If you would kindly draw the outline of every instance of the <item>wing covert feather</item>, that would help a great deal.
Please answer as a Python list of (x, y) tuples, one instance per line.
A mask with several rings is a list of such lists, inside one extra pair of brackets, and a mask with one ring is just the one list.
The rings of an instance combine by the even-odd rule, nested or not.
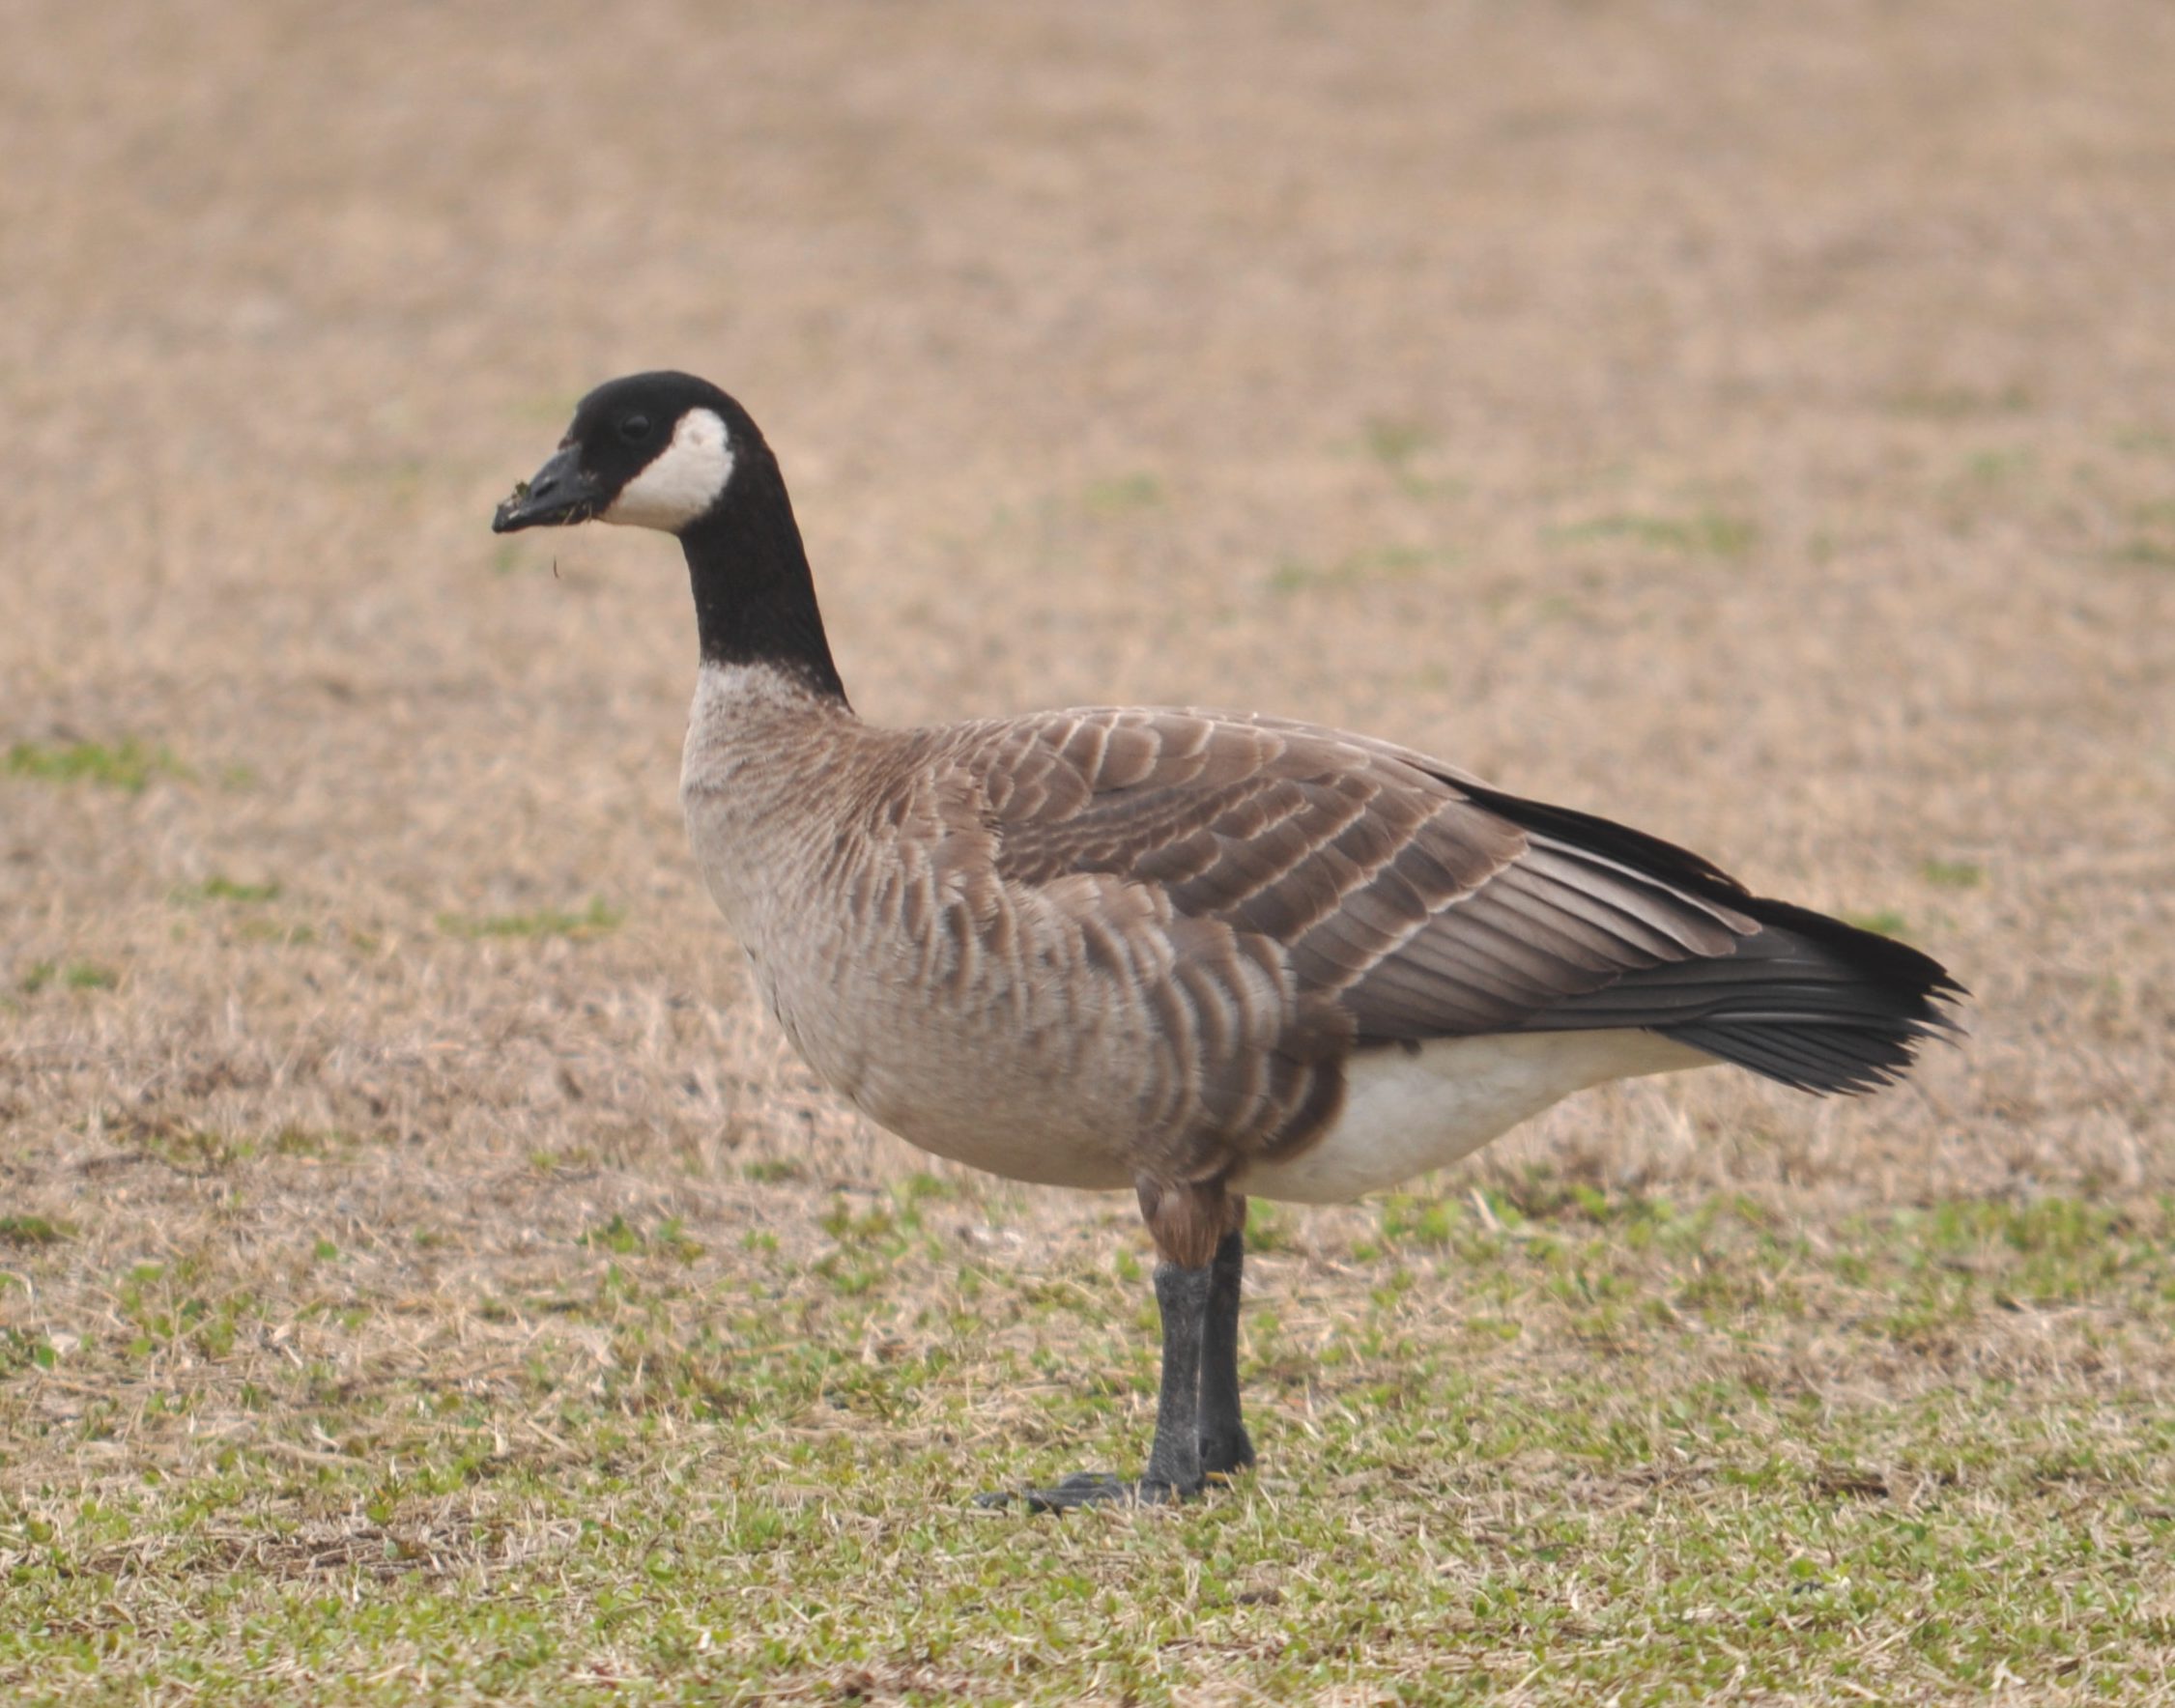
[(959, 763), (985, 777), (1001, 877), (1029, 887), (1083, 871), (1161, 887), (1175, 912), (1274, 943), (1304, 988), (1348, 1011), (1359, 1041), (1523, 1029), (1632, 975), (1698, 957), (1731, 954), (1756, 921), (1603, 854), (1530, 831), (1477, 798), (1466, 774), (1391, 744), (1289, 723), (1185, 710), (1088, 709), (960, 729)]

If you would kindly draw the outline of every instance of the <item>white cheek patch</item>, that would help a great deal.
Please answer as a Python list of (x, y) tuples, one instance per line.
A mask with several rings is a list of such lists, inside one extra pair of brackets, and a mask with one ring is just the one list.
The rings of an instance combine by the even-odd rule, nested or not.
[(708, 511), (728, 484), (735, 462), (725, 420), (713, 410), (698, 408), (685, 413), (675, 425), (670, 444), (627, 485), (600, 517), (607, 523), (676, 531)]

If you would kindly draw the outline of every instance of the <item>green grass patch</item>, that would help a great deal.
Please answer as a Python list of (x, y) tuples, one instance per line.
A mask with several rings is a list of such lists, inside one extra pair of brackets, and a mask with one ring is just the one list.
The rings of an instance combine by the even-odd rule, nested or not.
[(310, 1127), (289, 1124), (272, 1130), (264, 1143), (264, 1150), (275, 1156), (310, 1159), (344, 1157), (355, 1152), (363, 1142), (362, 1135), (346, 1129)]
[(285, 946), (303, 945), (317, 941), (317, 932), (314, 926), (304, 922), (282, 921), (258, 917), (242, 919), (234, 927), (234, 934), (238, 941), (252, 943), (275, 943)]
[(1364, 423), (1359, 448), (1366, 457), (1380, 466), (1399, 490), (1409, 497), (1421, 499), (1457, 497), (1468, 490), (1468, 482), (1458, 478), (1427, 475), (1419, 470), (1419, 462), (1441, 449), (1442, 436), (1435, 428), (1418, 420), (1394, 417), (1377, 417)]
[(2035, 454), (2027, 447), (1988, 448), (1969, 454), (1964, 460), (1964, 470), (1969, 479), (1981, 485), (2001, 485), (2031, 471), (2036, 464)]
[(154, 749), (131, 737), (116, 745), (86, 741), (58, 744), (16, 743), (6, 752), (4, 770), (9, 776), (53, 783), (87, 782), (131, 794), (140, 793), (154, 778), (162, 776), (185, 777), (189, 774), (163, 745)]
[(1686, 517), (1622, 512), (1600, 516), (1549, 530), (1548, 538), (1559, 543), (1625, 542), (1641, 549), (1735, 559), (1749, 555), (1760, 538), (1759, 525), (1749, 518), (1714, 510), (1703, 510)]
[(72, 1230), (68, 1224), (38, 1215), (0, 1214), (0, 1244), (34, 1248), (58, 1244), (72, 1238)]
[(801, 1181), (806, 1178), (806, 1170), (797, 1162), (787, 1159), (762, 1159), (744, 1164), (741, 1171), (744, 1179), (757, 1183), (775, 1184)]
[(609, 904), (601, 897), (592, 898), (586, 909), (579, 912), (544, 908), (533, 912), (477, 916), (444, 913), (438, 919), (439, 929), (450, 935), (471, 939), (564, 937), (580, 940), (595, 937), (616, 928), (624, 920), (624, 910)]
[(647, 1232), (627, 1221), (622, 1215), (615, 1214), (608, 1222), (582, 1236), (578, 1242), (586, 1248), (625, 1256), (646, 1253), (660, 1253), (689, 1264), (703, 1255), (703, 1247), (686, 1236), (683, 1225), (677, 1218), (668, 1218)]
[(1976, 862), (1931, 858), (1922, 863), (1921, 873), (1928, 882), (1939, 887), (1953, 889), (1968, 889), (1980, 887), (1986, 879), (1986, 869)]
[(1427, 571), (1454, 566), (1464, 555), (1454, 549), (1400, 545), (1366, 549), (1354, 552), (1329, 565), (1290, 558), (1279, 564), (1267, 580), (1271, 592), (1286, 594), (1316, 590), (1349, 589), (1372, 584), (1415, 579)]
[(215, 874), (198, 883), (177, 887), (169, 897), (175, 903), (189, 905), (216, 902), (249, 905), (265, 903), (279, 898), (283, 888), (277, 881), (244, 882)]
[(1441, 435), (1427, 423), (1406, 418), (1377, 417), (1369, 420), (1363, 428), (1361, 443), (1367, 455), (1392, 470), (1403, 470), (1421, 454), (1436, 447), (1440, 442)]
[(0, 1430), (17, 1448), (0, 1474), (0, 1681), (42, 1700), (238, 1704), (303, 1694), (353, 1702), (679, 1703), (703, 1701), (1531, 1703), (2153, 1698), (2175, 1669), (2175, 1203), (2061, 1197), (1951, 1201), (1799, 1226), (1769, 1204), (1726, 1195), (1678, 1203), (1536, 1177), (1485, 1189), (1402, 1193), (1359, 1224), (1262, 1212), (1241, 1362), (1261, 1467), (1181, 1511), (980, 1511), (967, 1496), (1092, 1466), (1133, 1467), (1146, 1449), (1157, 1377), (1156, 1317), (1131, 1233), (1055, 1241), (1000, 1263), (958, 1243), (959, 1187), (934, 1180), (828, 1201), (782, 1186), (766, 1242), (615, 1214), (593, 1225), (555, 1274), (526, 1255), (499, 1290), (463, 1268), (423, 1289), (362, 1238), (302, 1241), (282, 1295), (229, 1271), (224, 1241), (117, 1267), (67, 1322), (0, 1328)]
[(2036, 399), (2023, 384), (2014, 384), (1992, 390), (1965, 385), (1947, 385), (1908, 388), (1893, 394), (1889, 400), (1890, 411), (1897, 415), (1948, 423), (1982, 416), (2023, 413), (2034, 408)]
[(149, 1124), (124, 1121), (116, 1125), (116, 1136), (133, 1145), (141, 1153), (183, 1174), (203, 1176), (220, 1174), (257, 1154), (258, 1147), (252, 1140), (216, 1129), (185, 1124)]
[(42, 960), (32, 964), (19, 981), (19, 989), (26, 995), (34, 995), (49, 987), (57, 987), (78, 991), (106, 990), (115, 988), (119, 982), (119, 974), (113, 969), (100, 963), (84, 960), (61, 962)]
[(1149, 472), (1132, 472), (1088, 483), (1082, 492), (1082, 505), (1090, 514), (1102, 517), (1116, 517), (1160, 507), (1168, 501), (1167, 489), (1160, 478)]

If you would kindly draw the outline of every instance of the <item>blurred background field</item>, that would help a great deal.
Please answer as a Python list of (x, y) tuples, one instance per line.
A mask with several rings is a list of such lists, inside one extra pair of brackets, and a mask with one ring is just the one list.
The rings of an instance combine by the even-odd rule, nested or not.
[[(1597, 1699), (1609, 1691), (1969, 1700), (1998, 1689), (2145, 1699), (2175, 1665), (2170, 1202), (2175, 1184), (2175, 14), (2155, 3), (1102, 5), (79, 7), (22, 0), (0, 91), (0, 450), (7, 526), (0, 723), (0, 1679), (31, 1699), (785, 1696), (793, 1699)], [(1152, 1374), (1130, 1205), (1000, 1188), (924, 1159), (824, 1098), (761, 1014), (685, 855), (673, 791), (694, 645), (681, 568), (664, 541), (602, 530), (495, 540), (488, 513), (596, 380), (657, 364), (698, 370), (744, 399), (782, 455), (854, 702), (884, 723), (1112, 699), (1252, 707), (1361, 727), (1700, 848), (1757, 886), (1909, 937), (1973, 987), (1973, 1039), (1878, 1099), (1817, 1105), (1729, 1073), (1592, 1094), (1397, 1204), (1268, 1217), (1247, 1373), (1268, 1411), (1265, 1474), (1187, 1519), (998, 1530), (950, 1505), (962, 1489), (1140, 1450)], [(906, 1584), (928, 1623), (876, 1620)]]

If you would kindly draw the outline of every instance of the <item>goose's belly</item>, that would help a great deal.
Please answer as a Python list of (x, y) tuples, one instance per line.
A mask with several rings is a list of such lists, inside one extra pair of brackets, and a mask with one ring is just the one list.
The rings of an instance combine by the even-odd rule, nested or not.
[(1348, 1063), (1346, 1098), (1338, 1118), (1320, 1138), (1287, 1160), (1250, 1163), (1232, 1181), (1232, 1189), (1283, 1202), (1342, 1203), (1456, 1161), (1563, 1097), (1608, 1079), (1713, 1065), (1713, 1057), (1647, 1031), (1618, 1030), (1508, 1035), (1431, 1040), (1416, 1050), (1384, 1047), (1358, 1054)]
[[(759, 990), (795, 1047), (824, 1082), (880, 1125), (931, 1153), (1016, 1181), (1089, 1189), (1118, 1189), (1132, 1185), (1139, 1156), (1160, 1149), (1144, 1116), (1146, 1064), (1161, 1057), (1137, 1007), (1120, 1003), (1084, 1010), (1058, 986), (1001, 985), (961, 1003), (915, 982), (907, 965), (890, 967), (865, 944), (825, 946), (800, 937), (748, 945)], [(1629, 1029), (1454, 1039), (1361, 1051), (1348, 1059), (1343, 1107), (1326, 1131), (1290, 1158), (1245, 1164), (1231, 1181), (1233, 1190), (1284, 1202), (1343, 1203), (1453, 1163), (1571, 1094), (1607, 1080), (1712, 1065), (1714, 1058), (1654, 1033)]]
[(932, 987), (920, 978), (915, 957), (863, 941), (826, 941), (802, 933), (779, 939), (743, 939), (759, 992), (789, 1039), (819, 1079), (878, 1124), (926, 1151), (1011, 1180), (1089, 1189), (1119, 1189), (1132, 1186), (1142, 1121), (1143, 1071), (1148, 1040), (1128, 1029), (1139, 1017), (1115, 1004), (1084, 1009), (1062, 984), (991, 978), (968, 994)]
[(862, 988), (857, 981), (768, 981), (758, 960), (758, 978), (783, 1029), (820, 1079), (878, 1124), (928, 1152), (1011, 1180), (1089, 1189), (1120, 1189), (1134, 1183), (1130, 1153), (1139, 1125), (1138, 1105), (1092, 1032), (1070, 1031), (1056, 1014), (1019, 1028), (1012, 1004), (996, 1000), (967, 1009), (917, 992)]
[[(1147, 1040), (1108, 1036), (1090, 1016), (1052, 1012), (1023, 1024), (1006, 1002), (965, 1011), (930, 999), (859, 1002), (852, 978), (770, 984), (757, 972), (787, 1033), (820, 1077), (877, 1124), (930, 1153), (1014, 1180), (1086, 1189), (1119, 1189), (1132, 1185), (1142, 1132), (1136, 1079), (1127, 1072), (1129, 1052)], [(1412, 1051), (1390, 1047), (1359, 1053), (1348, 1061), (1346, 1099), (1329, 1130), (1287, 1160), (1247, 1163), (1231, 1181), (1232, 1190), (1289, 1203), (1344, 1203), (1454, 1162), (1571, 1094), (1611, 1079), (1713, 1065), (1713, 1057), (1650, 1032), (1622, 1030), (1438, 1039)], [(860, 1023), (844, 1021), (832, 1003), (858, 1011)]]

